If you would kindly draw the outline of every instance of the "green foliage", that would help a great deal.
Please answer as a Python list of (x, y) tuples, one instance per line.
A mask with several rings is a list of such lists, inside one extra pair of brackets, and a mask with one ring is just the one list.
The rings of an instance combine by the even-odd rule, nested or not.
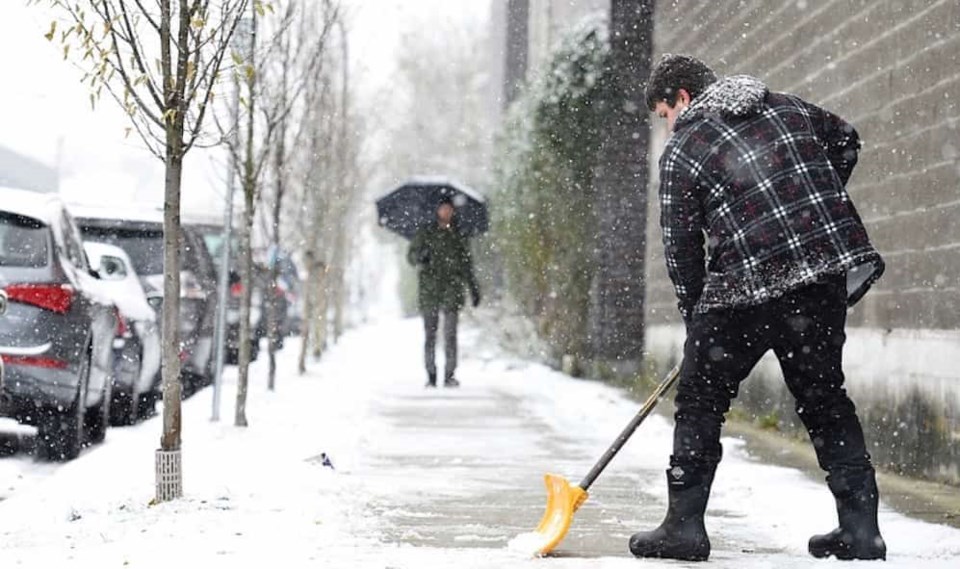
[(761, 429), (779, 431), (780, 429), (780, 420), (779, 413), (773, 410), (772, 412), (758, 416), (757, 419), (757, 424)]
[(508, 291), (528, 316), (536, 322), (539, 333), (555, 351), (555, 356), (570, 354), (580, 358), (587, 357), (587, 320), (590, 286), (594, 270), (592, 263), (596, 222), (593, 183), (600, 141), (601, 109), (604, 70), (609, 53), (603, 25), (573, 34), (558, 49), (543, 74), (511, 109), (498, 147), (497, 166), (497, 215), (494, 220), (493, 234), (502, 255)]

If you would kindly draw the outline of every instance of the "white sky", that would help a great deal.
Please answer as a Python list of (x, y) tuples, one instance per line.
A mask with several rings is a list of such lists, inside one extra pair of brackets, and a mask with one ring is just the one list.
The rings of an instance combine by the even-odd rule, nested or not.
[[(86, 87), (79, 83), (80, 74), (62, 59), (59, 47), (43, 38), (52, 18), (45, 6), (26, 7), (26, 0), (3, 0), (0, 12), (0, 77), (0, 145), (60, 168), (63, 180), (62, 189), (68, 198), (97, 203), (136, 201), (159, 205), (162, 194), (163, 172), (161, 163), (144, 149), (135, 134), (125, 139), (126, 119), (105, 96), (95, 112), (91, 110)], [(480, 25), (488, 16), (490, 0), (343, 0), (348, 10), (355, 74), (368, 100), (388, 87), (397, 40), (402, 32), (414, 26), (428, 26), (432, 23), (475, 21)], [(220, 211), (221, 180), (212, 157), (196, 151), (188, 163), (184, 187), (184, 209), (209, 212)]]

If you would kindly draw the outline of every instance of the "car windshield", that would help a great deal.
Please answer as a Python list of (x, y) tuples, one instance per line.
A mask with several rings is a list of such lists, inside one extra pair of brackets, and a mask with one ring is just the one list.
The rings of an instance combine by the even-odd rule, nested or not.
[[(206, 229), (201, 230), (204, 242), (214, 264), (215, 269), (219, 275), (222, 259), (222, 250), (224, 243), (223, 234), (222, 230)], [(230, 258), (229, 262), (231, 267), (235, 265), (238, 255), (240, 242), (238, 236), (232, 235), (230, 242)]]
[(204, 241), (209, 252), (215, 263), (219, 263), (222, 245), (224, 241), (223, 238), (222, 233), (208, 232), (204, 232), (203, 237)]
[(49, 253), (49, 233), (45, 225), (34, 219), (12, 214), (0, 213), (0, 266), (38, 268), (46, 266), (48, 261)]
[(84, 227), (83, 230), (85, 239), (116, 245), (125, 251), (129, 257), (138, 275), (145, 276), (163, 274), (163, 231), (148, 230), (104, 229)]

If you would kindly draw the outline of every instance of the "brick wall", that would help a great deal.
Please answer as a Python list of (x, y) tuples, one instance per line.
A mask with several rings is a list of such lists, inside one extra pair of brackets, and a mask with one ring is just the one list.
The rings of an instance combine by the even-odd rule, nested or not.
[[(760, 0), (670, 0), (658, 2), (655, 29), (655, 53), (687, 53), (700, 57), (722, 74), (747, 73), (760, 77), (774, 90), (791, 92), (841, 115), (857, 128), (865, 144), (849, 188), (873, 240), (888, 262), (887, 274), (851, 315), (851, 325), (885, 328), (953, 329), (960, 327), (960, 3), (956, 0), (798, 0), (782, 1)], [(649, 287), (650, 323), (675, 321), (675, 301), (664, 271), (655, 200), (651, 200)], [(653, 146), (656, 155), (662, 147), (661, 134)]]
[[(722, 74), (746, 73), (758, 76), (773, 90), (791, 92), (842, 116), (857, 128), (865, 145), (849, 188), (874, 242), (887, 262), (887, 274), (850, 314), (845, 364), (849, 388), (859, 407), (877, 464), (895, 471), (960, 484), (960, 359), (960, 3), (956, 0), (660, 0), (655, 18), (655, 59), (662, 53), (685, 53), (700, 57)], [(650, 199), (647, 280), (648, 353), (665, 365), (677, 359), (683, 339), (674, 294), (664, 269), (657, 199)], [(784, 429), (799, 428), (775, 362), (768, 358), (744, 387), (739, 405), (755, 415), (777, 413)], [(651, 157), (651, 197), (657, 193), (656, 163), (666, 137), (665, 125), (655, 123)]]

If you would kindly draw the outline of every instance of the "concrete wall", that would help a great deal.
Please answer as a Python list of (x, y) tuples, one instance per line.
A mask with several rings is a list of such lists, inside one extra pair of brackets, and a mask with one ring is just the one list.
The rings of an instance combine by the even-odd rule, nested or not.
[[(960, 20), (960, 3), (955, 0), (724, 0), (666, 0), (658, 2), (655, 26), (655, 59), (663, 52), (692, 54), (705, 60), (722, 74), (747, 73), (761, 77), (772, 89), (794, 93), (843, 116), (859, 130), (865, 145), (849, 188), (873, 240), (887, 261), (887, 274), (849, 315), (851, 329), (845, 359), (851, 391), (862, 409), (879, 463), (913, 474), (960, 483), (960, 364), (960, 262)], [(664, 268), (657, 201), (651, 198), (648, 240), (648, 351), (661, 359), (675, 358), (678, 348), (675, 298)], [(755, 414), (767, 409), (793, 409), (774, 364), (757, 375), (767, 378), (747, 384), (742, 398)], [(651, 161), (654, 167), (665, 138), (663, 127), (655, 127)], [(650, 194), (657, 191), (655, 175)], [(783, 416), (791, 424), (791, 410)]]

